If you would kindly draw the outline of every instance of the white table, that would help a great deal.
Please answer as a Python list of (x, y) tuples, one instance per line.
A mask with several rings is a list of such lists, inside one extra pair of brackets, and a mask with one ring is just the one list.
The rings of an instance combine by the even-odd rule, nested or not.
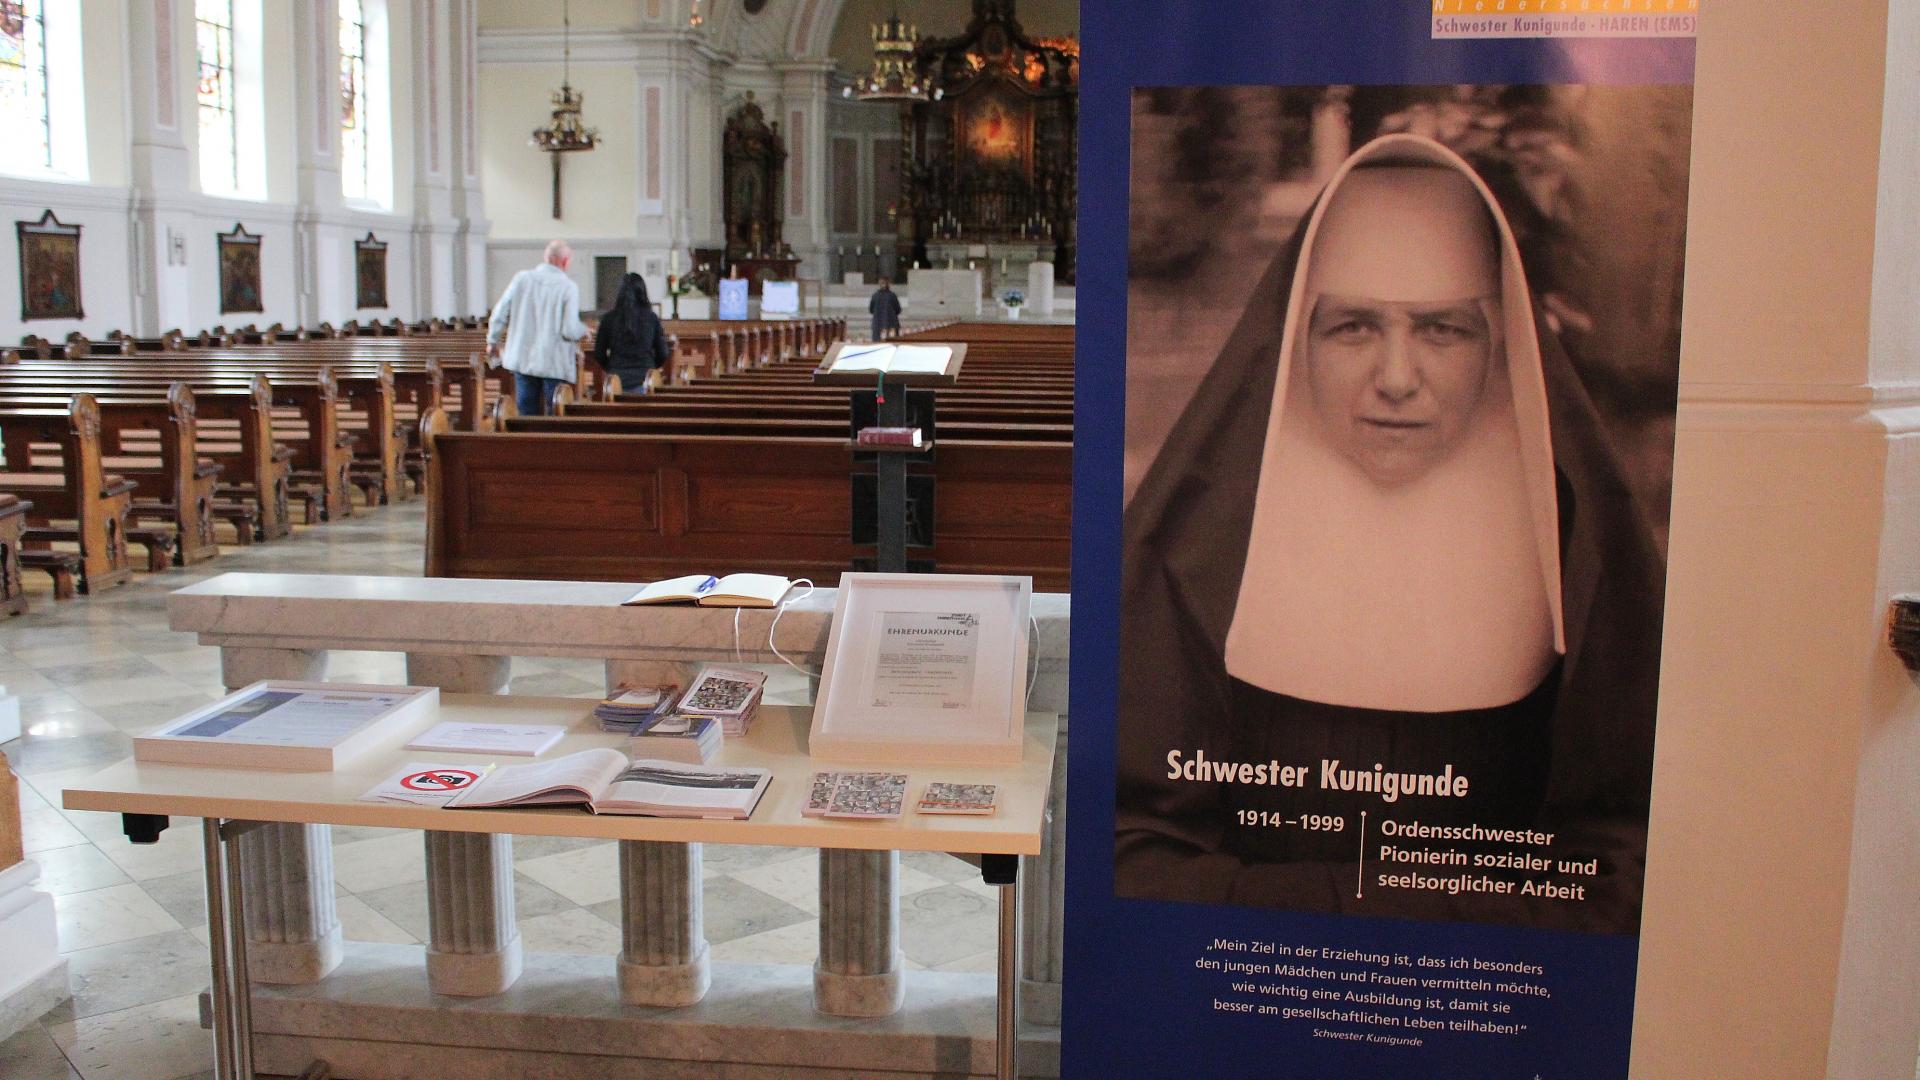
[[(442, 832), (507, 833), (649, 841), (726, 843), (864, 850), (923, 850), (982, 855), (983, 875), (1000, 889), (996, 1075), (1016, 1076), (1014, 967), (1019, 913), (1012, 886), (1018, 856), (1040, 852), (1058, 722), (1051, 714), (1028, 714), (1024, 759), (1015, 766), (908, 766), (910, 802), (928, 780), (998, 784), (1000, 807), (994, 816), (918, 815), (910, 810), (895, 821), (832, 820), (802, 816), (811, 773), (837, 764), (807, 754), (810, 709), (764, 706), (750, 736), (726, 742), (713, 764), (767, 767), (774, 776), (755, 813), (746, 821), (600, 816), (568, 808), (461, 810), (358, 801), (360, 796), (407, 762), (450, 764), (543, 760), (594, 747), (626, 748), (626, 736), (601, 733), (585, 699), (443, 694), (440, 711), (401, 730), (338, 772), (296, 773), (125, 761), (64, 790), (66, 808), (131, 814), (129, 835), (147, 818), (178, 816), (203, 818), (218, 1076), (252, 1076), (248, 980), (241, 877), (226, 848), (234, 838), (263, 822), (373, 826)], [(401, 747), (420, 731), (442, 721), (566, 724), (570, 732), (538, 760), (406, 750)]]

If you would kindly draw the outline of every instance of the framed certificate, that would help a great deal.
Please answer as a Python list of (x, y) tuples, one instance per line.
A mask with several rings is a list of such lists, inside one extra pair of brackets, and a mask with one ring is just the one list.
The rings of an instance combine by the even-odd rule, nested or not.
[(1021, 759), (1026, 704), (1029, 615), (1032, 589), (1030, 577), (970, 575), (849, 573), (842, 576), (809, 740), (813, 757), (865, 763), (1012, 763)]

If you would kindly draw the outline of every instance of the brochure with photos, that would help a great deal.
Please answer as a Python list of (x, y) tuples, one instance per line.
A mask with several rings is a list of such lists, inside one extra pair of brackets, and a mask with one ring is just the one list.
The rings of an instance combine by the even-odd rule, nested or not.
[(821, 772), (813, 774), (807, 806), (802, 810), (802, 815), (832, 818), (891, 819), (902, 816), (908, 774), (884, 772)]
[(936, 782), (929, 783), (923, 791), (916, 812), (924, 814), (991, 815), (996, 811), (997, 785)]
[(729, 737), (742, 737), (750, 727), (756, 713), (767, 677), (765, 673), (751, 669), (710, 666), (702, 670), (679, 701), (677, 712), (692, 716), (708, 716), (720, 721), (724, 734)]
[(500, 767), (485, 775), (446, 804), (449, 808), (466, 809), (535, 806), (583, 805), (595, 814), (629, 814), (669, 817), (729, 818), (743, 819), (750, 816), (764, 792), (772, 774), (761, 768), (714, 768), (654, 759), (633, 759), (611, 748), (596, 748), (546, 762)]

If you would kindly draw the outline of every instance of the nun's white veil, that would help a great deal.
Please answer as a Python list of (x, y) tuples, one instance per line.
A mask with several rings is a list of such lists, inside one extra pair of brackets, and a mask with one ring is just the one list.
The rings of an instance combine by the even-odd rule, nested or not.
[[(1361, 147), (1336, 172), (1308, 220), (1288, 303), (1244, 569), (1225, 648), (1226, 671), (1246, 683), (1296, 698), (1349, 707), (1428, 712), (1497, 707), (1534, 691), (1564, 650), (1557, 501), (1546, 393), (1529, 292), (1513, 234), (1490, 191), (1466, 162), (1436, 142), (1413, 135), (1388, 135)], [(1314, 304), (1328, 294), (1402, 303), (1478, 301), (1489, 317), (1493, 355), (1484, 391), (1468, 428), (1431, 467), (1404, 484), (1379, 484), (1324, 437), (1303, 388), (1304, 358)]]

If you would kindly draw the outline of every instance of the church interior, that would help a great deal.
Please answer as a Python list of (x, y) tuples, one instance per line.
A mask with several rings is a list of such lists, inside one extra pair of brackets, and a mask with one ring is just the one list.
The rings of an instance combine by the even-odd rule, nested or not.
[[(77, 809), (68, 791), (133, 760), (135, 737), (260, 679), (414, 686), (589, 707), (622, 685), (687, 677), (692, 661), (738, 662), (765, 673), (769, 707), (808, 706), (841, 573), (885, 568), (1029, 577), (1036, 642), (1028, 706), (1065, 712), (1073, 389), (1079, 10), (1066, 0), (250, 0), (8, 0), (0, 4), (1, 204), (17, 223), (18, 259), (0, 259), (0, 361), (0, 607), (0, 1077), (162, 1080), (206, 1075), (823, 1077), (993, 1074), (998, 1004), (1018, 994), (1022, 1069), (1057, 1076), (1061, 949), (1060, 813), (1065, 725), (1049, 740), (1016, 889), (930, 839), (896, 851), (528, 833), (516, 835), (273, 820), (202, 826), (201, 814)], [(510, 370), (489, 361), (489, 315), (516, 276), (541, 266), (554, 240), (590, 331), (636, 277), (670, 344), (651, 371), (626, 383), (592, 360), (593, 336), (568, 345), (573, 373), (528, 416)], [(904, 470), (905, 566), (887, 545), (887, 466), (850, 450), (862, 393), (811, 378), (835, 345), (891, 338), (961, 344), (967, 366), (938, 391), (940, 451)], [(757, 570), (806, 580), (825, 597), (758, 612), (591, 628), (586, 608), (528, 608), (582, 588)], [(897, 325), (879, 326), (869, 305), (884, 281), (900, 299)], [(932, 435), (933, 391), (912, 390), (906, 406)], [(200, 625), (180, 590), (220, 594)], [(1006, 941), (1008, 904), (1021, 912), (1018, 949)]]
[[(1681, 1080), (1920, 1079), (1920, 346), (1920, 6), (1609, 0), (1516, 16), (1476, 0), (1319, 0), (0, 0), (0, 207), (17, 234), (0, 279), (0, 1080), (495, 1080), (958, 1080), (1199, 1075)], [(1455, 395), (1429, 416), (1377, 406), (1418, 402), (1441, 355)], [(1083, 720), (1070, 762), (1069, 687)]]

